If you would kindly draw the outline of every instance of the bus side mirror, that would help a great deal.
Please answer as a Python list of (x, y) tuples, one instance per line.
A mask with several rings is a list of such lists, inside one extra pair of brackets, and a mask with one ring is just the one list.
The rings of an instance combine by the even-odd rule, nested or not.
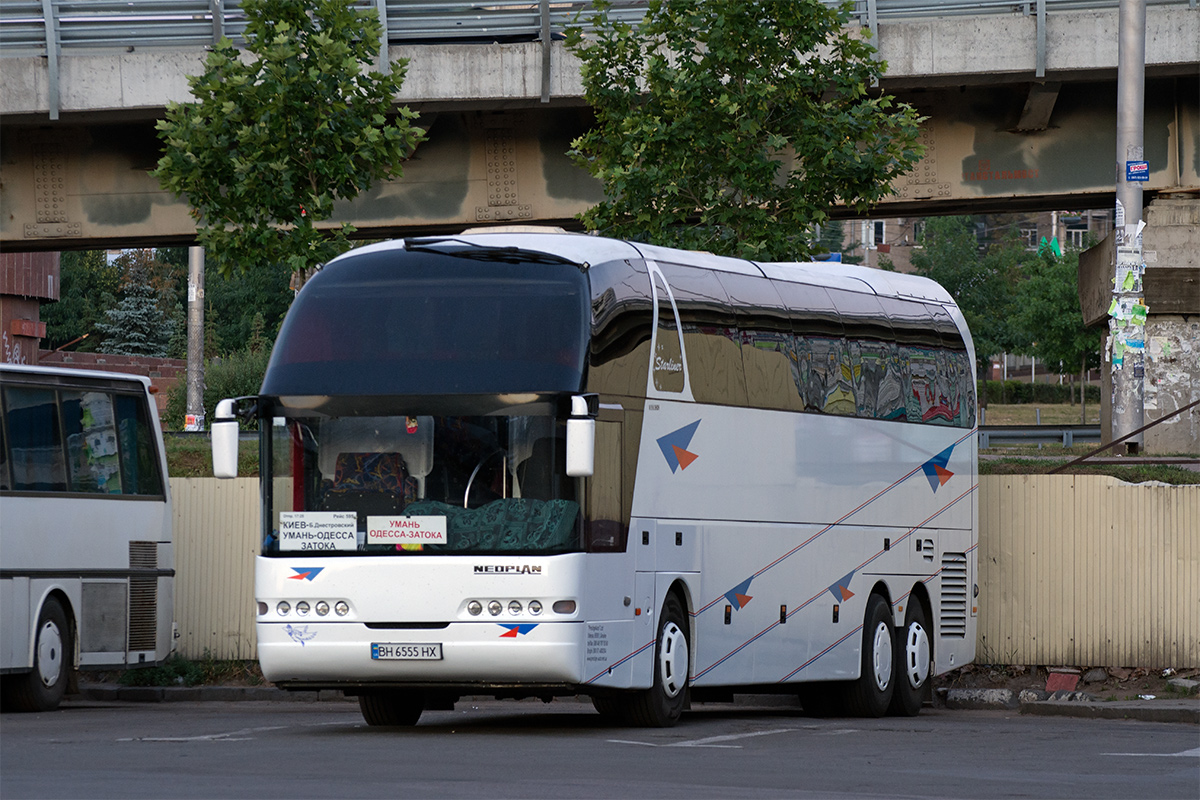
[(239, 426), (235, 411), (236, 405), (233, 399), (220, 400), (217, 405), (211, 431), (213, 466), (214, 475), (218, 478), (236, 478), (238, 473), (238, 458)]
[(571, 397), (570, 415), (567, 421), (566, 442), (566, 474), (570, 477), (591, 477), (594, 473), (595, 431), (595, 418), (598, 414), (598, 395), (579, 395)]

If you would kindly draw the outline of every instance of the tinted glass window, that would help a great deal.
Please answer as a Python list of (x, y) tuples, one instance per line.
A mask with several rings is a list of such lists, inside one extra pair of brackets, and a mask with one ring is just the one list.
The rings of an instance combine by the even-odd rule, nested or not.
[(121, 458), (111, 394), (100, 392), (66, 390), (61, 393), (62, 417), (66, 443), (70, 488), (72, 492), (111, 494), (122, 494)]
[(741, 342), (736, 319), (724, 289), (713, 272), (663, 263), (661, 267), (673, 293), (683, 329), (683, 340), (692, 392), (695, 401), (742, 406), (747, 402), (741, 354)]
[(679, 325), (671, 299), (661, 276), (655, 273), (651, 280), (657, 305), (657, 316), (653, 360), (651, 366), (653, 385), (656, 391), (681, 393), (686, 385)]
[(11, 457), (12, 489), (18, 491), (65, 491), (67, 487), (67, 473), (55, 394), (54, 390), (17, 387), (9, 387), (4, 390), (5, 410)]
[(451, 253), (395, 251), (366, 253), (334, 263), (311, 279), (296, 299), (280, 333), (263, 385), (264, 395), (361, 395), (578, 391), (581, 385), (590, 315), (586, 278), (576, 265), (511, 259), (502, 251), (467, 249)]
[(802, 410), (792, 377), (793, 338), (790, 314), (772, 283), (761, 277), (731, 273), (719, 273), (718, 278), (733, 306), (739, 332), (748, 403), (751, 407)]
[(587, 385), (588, 391), (637, 396), (644, 395), (649, 367), (653, 309), (649, 280), (643, 264), (616, 260), (591, 267), (588, 271), (592, 308), (592, 335), (590, 345)]
[(125, 494), (150, 495), (161, 495), (163, 492), (155, 433), (152, 428), (147, 409), (141, 398), (129, 395), (115, 395), (114, 399), (118, 438), (122, 455), (122, 486)]

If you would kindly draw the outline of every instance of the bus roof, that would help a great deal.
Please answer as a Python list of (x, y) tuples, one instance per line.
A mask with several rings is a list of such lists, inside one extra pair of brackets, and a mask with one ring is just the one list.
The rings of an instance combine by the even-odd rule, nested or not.
[(587, 234), (548, 230), (544, 232), (499, 230), (495, 233), (478, 232), (447, 236), (382, 242), (355, 249), (335, 259), (331, 263), (360, 254), (404, 249), (407, 242), (459, 241), (490, 247), (514, 247), (548, 253), (573, 261), (584, 267), (618, 259), (644, 259), (676, 263), (723, 272), (765, 276), (773, 280), (801, 283), (894, 297), (953, 303), (953, 299), (947, 291), (934, 281), (923, 277), (834, 262), (755, 262), (742, 259), (613, 239)]

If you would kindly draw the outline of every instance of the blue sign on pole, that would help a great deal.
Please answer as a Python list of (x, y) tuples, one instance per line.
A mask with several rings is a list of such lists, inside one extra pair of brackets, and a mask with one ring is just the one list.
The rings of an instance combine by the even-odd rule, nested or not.
[(1126, 161), (1126, 182), (1148, 182), (1149, 174), (1149, 166), (1147, 161)]

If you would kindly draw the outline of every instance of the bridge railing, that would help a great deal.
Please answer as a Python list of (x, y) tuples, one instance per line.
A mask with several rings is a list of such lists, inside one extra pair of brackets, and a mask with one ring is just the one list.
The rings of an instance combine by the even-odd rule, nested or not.
[[(46, 54), (90, 48), (191, 47), (211, 45), (225, 35), (239, 43), (246, 22), (238, 0), (5, 0), (0, 6), (0, 55)], [(390, 43), (538, 40), (545, 30), (557, 37), (571, 24), (586, 23), (594, 4), (581, 0), (435, 0), (356, 0), (355, 6), (384, 9), (385, 35)], [(853, 17), (861, 26), (875, 28), (882, 21), (935, 16), (1016, 14), (1044, 18), (1046, 13), (1117, 8), (1118, 0), (854, 0)], [(635, 23), (645, 14), (648, 0), (613, 0), (613, 15)], [(1200, 5), (1200, 0), (1147, 0), (1147, 5)], [(828, 5), (838, 5), (840, 0), (821, 0)]]

